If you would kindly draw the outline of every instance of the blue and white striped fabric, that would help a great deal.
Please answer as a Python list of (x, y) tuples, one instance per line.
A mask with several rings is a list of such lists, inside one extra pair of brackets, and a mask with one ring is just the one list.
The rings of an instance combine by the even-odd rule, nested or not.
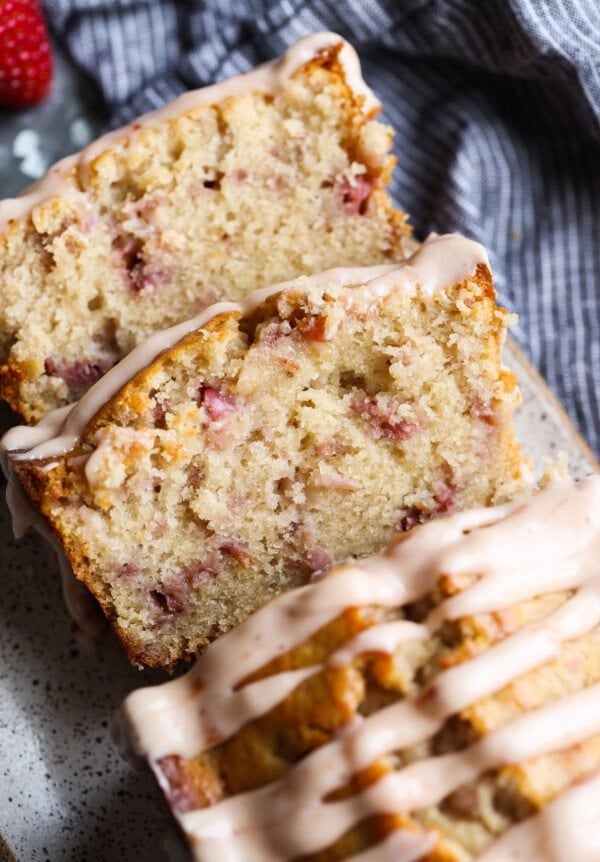
[(118, 125), (182, 92), (244, 71), (280, 53), (301, 36), (323, 29), (336, 30), (353, 43), (361, 55), (365, 77), (385, 105), (385, 118), (395, 129), (398, 167), (391, 193), (410, 214), (418, 236), (455, 229), (479, 240), (489, 249), (502, 300), (521, 317), (514, 335), (560, 397), (593, 446), (600, 453), (600, 0), (301, 0), (45, 0), (46, 10), (57, 37), (64, 41), (77, 63), (96, 80), (108, 105), (112, 125)]

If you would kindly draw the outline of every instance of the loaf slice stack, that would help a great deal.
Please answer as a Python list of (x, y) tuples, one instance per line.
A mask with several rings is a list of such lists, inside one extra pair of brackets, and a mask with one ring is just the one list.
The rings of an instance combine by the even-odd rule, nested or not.
[(296, 43), (282, 59), (212, 87), (185, 94), (168, 106), (98, 140), (84, 151), (54, 166), (43, 180), (19, 198), (0, 203), (0, 393), (27, 422), (37, 421), (50, 410), (79, 398), (91, 384), (149, 334), (186, 319), (221, 298), (237, 300), (258, 287), (338, 265), (368, 265), (403, 260), (408, 231), (403, 213), (394, 209), (386, 191), (395, 159), (390, 154), (392, 131), (374, 120), (380, 106), (362, 79), (355, 51), (336, 34), (320, 33)]
[(172, 667), (242, 620), (269, 597), (303, 583), (338, 560), (379, 550), (393, 533), (453, 510), (509, 500), (523, 484), (524, 460), (514, 435), (512, 412), (519, 398), (513, 375), (501, 365), (500, 352), (509, 315), (497, 305), (485, 251), (478, 244), (452, 235), (429, 239), (404, 266), (335, 270), (261, 291), (239, 304), (219, 304), (175, 330), (153, 336), (96, 384), (70, 413), (32, 429), (14, 429), (5, 440), (14, 467), (38, 510), (56, 534), (77, 576), (96, 596), (134, 663)]

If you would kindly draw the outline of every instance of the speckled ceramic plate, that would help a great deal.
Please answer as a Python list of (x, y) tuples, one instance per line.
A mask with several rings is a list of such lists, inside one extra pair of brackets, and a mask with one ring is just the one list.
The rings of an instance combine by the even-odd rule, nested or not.
[[(0, 831), (7, 848), (3, 850), (0, 839), (0, 856), (31, 862), (41, 860), (79, 862), (153, 862), (164, 858), (162, 842), (170, 827), (166, 810), (149, 774), (136, 772), (120, 760), (110, 742), (108, 727), (112, 713), (128, 690), (162, 678), (160, 673), (141, 673), (131, 668), (111, 635), (107, 637), (96, 657), (81, 651), (70, 635), (70, 626), (63, 604), (59, 577), (51, 553), (35, 535), (17, 544), (12, 540), (7, 509), (2, 501), (0, 512), (1, 571), (0, 612), (0, 743), (2, 779), (0, 783)], [(568, 453), (572, 474), (579, 476), (599, 468), (593, 455), (573, 427), (559, 403), (513, 343), (508, 344), (506, 360), (519, 376), (524, 401), (517, 418), (520, 436), (529, 454), (539, 463), (545, 457), (555, 457), (561, 449)], [(5, 428), (9, 421), (7, 412), (3, 414)]]

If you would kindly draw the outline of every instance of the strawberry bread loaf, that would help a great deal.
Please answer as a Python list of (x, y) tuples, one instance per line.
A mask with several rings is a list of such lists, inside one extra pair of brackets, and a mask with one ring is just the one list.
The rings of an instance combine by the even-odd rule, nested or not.
[(385, 189), (393, 166), (390, 129), (373, 120), (380, 106), (362, 79), (356, 53), (339, 35), (321, 32), (299, 42), (281, 59), (231, 80), (181, 96), (171, 104), (103, 138), (53, 167), (45, 178), (19, 198), (0, 203), (0, 393), (27, 422), (39, 419), (49, 410), (75, 400), (110, 367), (150, 333), (187, 319), (220, 298), (236, 300), (255, 288), (336, 265), (375, 264), (402, 260), (408, 231), (403, 213), (394, 210)]
[(499, 502), (512, 496), (523, 483), (523, 458), (514, 436), (511, 413), (519, 397), (513, 375), (501, 365), (500, 354), (508, 314), (497, 306), (484, 248), (455, 235), (429, 238), (405, 265), (333, 270), (257, 292), (239, 304), (219, 303), (191, 321), (149, 338), (103, 378), (71, 409), (64, 408), (35, 427), (12, 429), (2, 442), (16, 472), (63, 548), (75, 572), (97, 598), (135, 663), (168, 666), (190, 657), (273, 595), (302, 583), (337, 560), (378, 550), (394, 532), (453, 510)]
[(178, 823), (191, 860), (206, 862), (235, 858), (236, 862), (335, 862), (347, 859), (365, 862), (598, 862), (600, 855), (600, 476), (591, 476), (577, 484), (568, 481), (552, 485), (522, 503), (459, 513), (415, 528), (395, 538), (384, 553), (333, 568), (322, 580), (280, 596), (209, 648), (190, 672), (178, 680), (130, 694), (115, 728), (120, 742), (150, 765)]

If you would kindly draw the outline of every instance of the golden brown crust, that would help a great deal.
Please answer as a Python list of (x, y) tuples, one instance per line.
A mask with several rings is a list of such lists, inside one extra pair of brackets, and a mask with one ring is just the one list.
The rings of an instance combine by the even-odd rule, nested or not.
[(123, 415), (129, 408), (133, 415), (141, 414), (147, 400), (146, 394), (151, 388), (151, 382), (157, 372), (168, 366), (175, 366), (182, 360), (190, 361), (195, 355), (200, 363), (210, 352), (210, 345), (226, 344), (236, 333), (235, 323), (240, 319), (240, 312), (225, 312), (212, 318), (198, 330), (191, 332), (175, 345), (162, 351), (150, 364), (132, 377), (98, 412), (87, 425), (81, 436), (81, 442), (92, 445), (92, 438), (99, 428)]

